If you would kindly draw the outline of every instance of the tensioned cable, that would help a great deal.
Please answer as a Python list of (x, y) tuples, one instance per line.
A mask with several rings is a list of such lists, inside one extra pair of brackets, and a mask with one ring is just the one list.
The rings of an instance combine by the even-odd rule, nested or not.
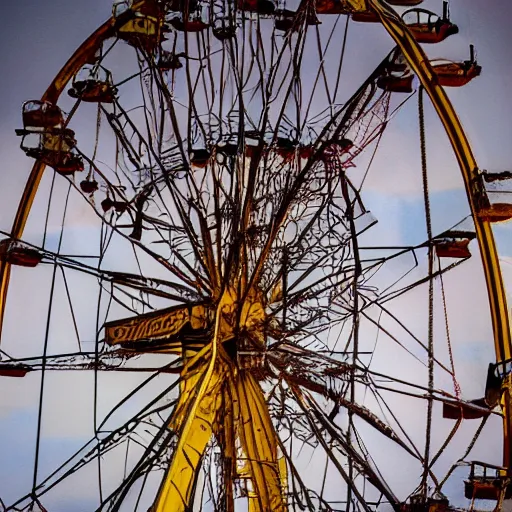
[(432, 241), (433, 236), (432, 232), (430, 202), (428, 184), (427, 162), (425, 132), (423, 94), (423, 88), (421, 85), (418, 95), (418, 109), (420, 138), (421, 160), (425, 215), (428, 244), (428, 265), (429, 287), (428, 298), (429, 302), (428, 307), (428, 381), (429, 395), (427, 403), (426, 438), (424, 457), (424, 468), (421, 485), (425, 501), (428, 493), (427, 485), (428, 471), (430, 463), (430, 452), (433, 406), (434, 372), (434, 347), (433, 340), (434, 334), (433, 330), (434, 326), (434, 294), (433, 259), (434, 255)]
[[(56, 277), (58, 265), (54, 262), (52, 277), (47, 317), (43, 350), (42, 361), (41, 377), (39, 395), (37, 429), (32, 488), (32, 494), (34, 494), (37, 486), (37, 481), (39, 462), (41, 435), (44, 394), (46, 371), (46, 362), (52, 313)], [(59, 252), (62, 243), (63, 237), (65, 220), (71, 188), (69, 184), (65, 201), (58, 247)]]

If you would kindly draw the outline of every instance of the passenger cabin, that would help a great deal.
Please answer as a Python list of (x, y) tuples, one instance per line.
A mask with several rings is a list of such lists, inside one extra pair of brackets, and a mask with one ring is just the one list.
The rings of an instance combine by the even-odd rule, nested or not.
[(82, 191), (86, 194), (92, 194), (98, 190), (98, 182), (90, 177), (80, 182), (80, 187)]
[(260, 15), (267, 16), (274, 15), (276, 9), (274, 3), (270, 0), (238, 0), (238, 8), (244, 11), (256, 13)]
[(237, 27), (233, 20), (227, 19), (222, 18), (220, 19), (214, 20), (212, 28), (212, 33), (214, 37), (221, 41), (227, 40), (236, 37)]
[(481, 206), (478, 211), (478, 217), (482, 220), (490, 222), (502, 222), (510, 220), (512, 217), (512, 204), (506, 203), (495, 203), (485, 206)]
[(73, 78), (72, 88), (68, 90), (69, 96), (85, 102), (98, 103), (113, 103), (117, 90), (113, 85), (111, 73), (103, 67), (97, 66), (91, 66), (87, 65)]
[(275, 17), (275, 29), (279, 31), (283, 31), (285, 32), (289, 31), (294, 27), (295, 23), (296, 16), (296, 12), (286, 9), (275, 10), (276, 19)]
[(433, 239), (436, 255), (440, 258), (458, 258), (462, 259), (471, 257), (471, 253), (468, 246), (471, 240), (476, 236), (474, 232), (456, 231), (448, 231)]
[(10, 238), (7, 238), (0, 241), (0, 261), (8, 263), (12, 265), (27, 267), (35, 267), (41, 262), (43, 255), (37, 250), (19, 241), (14, 240)]
[(113, 200), (108, 197), (101, 202), (101, 206), (104, 212), (108, 211), (113, 207), (116, 212), (119, 213), (124, 213), (128, 208), (128, 203), (125, 201), (117, 201)]
[(22, 109), (22, 118), (24, 129), (30, 131), (37, 131), (60, 127), (64, 121), (61, 109), (57, 106), (49, 102), (45, 101), (32, 100), (24, 103)]
[[(299, 18), (300, 14), (299, 12), (286, 9), (280, 9), (275, 11), (275, 26), (276, 30), (283, 31), (297, 30), (303, 23), (303, 19)], [(321, 22), (314, 13), (308, 13), (306, 17), (306, 25), (311, 26), (321, 24)]]
[(414, 75), (409, 68), (408, 64), (400, 49), (397, 47), (389, 54), (386, 61), (381, 68), (381, 74), (377, 79), (376, 85), (381, 89), (389, 92), (410, 93), (415, 89), (413, 87)]
[(468, 402), (464, 401), (443, 401), (443, 418), (448, 419), (480, 419), (489, 415), (491, 411), (484, 398), (473, 400)]
[(494, 173), (483, 172), (479, 177), (481, 181), (477, 184), (476, 194), (477, 214), (480, 219), (490, 222), (500, 222), (512, 219), (512, 203), (509, 202), (509, 198), (512, 191), (510, 188), (512, 173), (508, 172)]
[(284, 137), (278, 137), (276, 141), (276, 153), (282, 158), (286, 161), (290, 160), (295, 156), (296, 150), (298, 146), (298, 142), (292, 140)]
[(298, 151), (300, 158), (304, 159), (308, 159), (312, 157), (314, 153), (314, 146), (311, 144), (302, 144), (298, 146)]
[(175, 17), (174, 19), (170, 20), (169, 24), (174, 27), (175, 30), (182, 32), (199, 32), (205, 30), (210, 26), (202, 20), (202, 16), (200, 12), (192, 12), (186, 21), (183, 16), (179, 17)]
[(143, 49), (150, 53), (154, 51), (160, 41), (164, 15), (161, 4), (158, 0), (141, 0), (137, 1), (123, 0), (114, 4), (113, 9), (113, 16), (117, 23), (117, 36), (132, 46)]
[(82, 171), (84, 167), (82, 158), (73, 150), (76, 144), (73, 130), (61, 127), (64, 122), (61, 110), (56, 106), (48, 102), (30, 101), (24, 104), (22, 114), (24, 129), (16, 130), (17, 135), (22, 136), (22, 140), (20, 146), (27, 156), (34, 158), (51, 167), (57, 172), (64, 175), (72, 174), (77, 171)]
[(190, 163), (194, 166), (200, 168), (205, 168), (208, 163), (211, 157), (211, 153), (208, 149), (202, 148), (200, 149), (192, 149), (190, 156)]
[(459, 31), (458, 27), (450, 21), (449, 17), (448, 4), (444, 1), (443, 8), (443, 14), (442, 18), (430, 11), (423, 9), (412, 9), (405, 12), (402, 16), (404, 22), (415, 38), (417, 42), (430, 44), (435, 43), (439, 43), (451, 35), (457, 34)]
[(73, 151), (61, 154), (60, 154), (57, 161), (52, 164), (48, 163), (57, 173), (66, 176), (70, 176), (77, 172), (82, 172), (84, 169), (84, 163), (82, 157), (78, 154)]
[(10, 362), (4, 362), (0, 361), (0, 377), (8, 377), (21, 378), (25, 376), (29, 372), (33, 369), (30, 366), (22, 363)]
[(425, 498), (423, 494), (411, 495), (407, 503), (403, 503), (401, 506), (401, 512), (448, 512), (450, 509), (449, 500), (443, 495), (438, 492), (431, 497)]
[(18, 134), (23, 135), (22, 141), (20, 146), (27, 156), (34, 158), (51, 167), (60, 174), (65, 175), (70, 175), (78, 171), (83, 171), (84, 167), (82, 158), (74, 150), (76, 143), (73, 130), (66, 128), (58, 128), (40, 132), (33, 132), (22, 130), (18, 131)]
[(465, 85), (473, 79), (481, 74), (481, 67), (477, 64), (473, 45), (470, 45), (470, 60), (459, 62), (454, 62), (442, 60), (437, 60), (431, 61), (432, 67), (437, 77), (438, 83), (443, 86), (452, 87), (460, 87)]
[(449, 500), (445, 496), (438, 492), (431, 497), (427, 499), (428, 512), (449, 512), (450, 508)]
[(465, 481), (464, 490), (465, 497), (472, 500), (477, 499), (498, 501), (503, 492), (505, 500), (512, 498), (512, 485), (509, 481), (506, 468), (476, 461), (472, 461), (469, 478)]
[(404, 93), (412, 93), (414, 90), (413, 84), (414, 78), (414, 74), (407, 70), (404, 72), (398, 72), (387, 69), (377, 80), (376, 85), (381, 89), (389, 92)]

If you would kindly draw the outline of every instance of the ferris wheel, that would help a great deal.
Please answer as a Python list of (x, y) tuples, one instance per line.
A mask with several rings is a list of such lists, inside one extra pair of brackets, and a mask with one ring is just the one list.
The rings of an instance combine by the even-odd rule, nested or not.
[[(499, 509), (511, 495), (510, 392), (511, 343), (506, 300), (491, 224), (512, 218), (506, 188), (511, 173), (481, 171), (444, 88), (465, 86), (483, 72), (472, 45), (466, 61), (429, 60), (423, 50), (459, 33), (446, 5), (439, 15), (420, 6), (423, 0), (132, 0), (115, 3), (112, 17), (86, 40), (70, 58), (41, 99), (25, 102), (18, 134), (22, 150), (35, 161), (11, 227), (0, 226), (0, 382), (3, 388), (23, 381), (34, 398), (30, 416), (34, 442), (20, 448), (18, 456), (27, 462), (15, 485), (0, 484), (0, 510), (67, 511), (72, 498), (78, 510), (175, 512), (196, 511), (422, 511), (450, 510), (452, 494), (463, 493), (471, 508), (488, 499)], [(459, 372), (461, 320), (451, 299), (466, 268), (478, 269), (485, 283), (496, 356), (489, 366), (484, 396), (467, 397)], [(386, 136), (403, 111), (417, 120), (417, 160), (413, 168), (421, 193), (420, 228), (394, 234), (390, 210), (369, 207), (376, 195), (371, 181), (376, 169), (391, 187), (401, 155)], [(431, 199), (435, 173), (429, 165), (429, 114), (440, 118), (455, 156), (453, 168), (442, 171), (461, 175), (466, 194), (463, 207), (453, 215)], [(503, 462), (473, 460), (473, 452), (482, 435), (503, 421)], [(373, 47), (364, 59), (354, 53), (353, 34), (384, 26), (389, 47)], [(64, 438), (76, 430), (72, 449), (54, 442), (44, 426), (61, 423)]]

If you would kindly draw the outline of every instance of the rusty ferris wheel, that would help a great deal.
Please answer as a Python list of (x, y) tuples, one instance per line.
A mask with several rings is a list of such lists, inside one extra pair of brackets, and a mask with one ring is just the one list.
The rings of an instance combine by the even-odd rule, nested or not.
[[(77, 49), (42, 98), (24, 104), (20, 147), (35, 161), (11, 229), (0, 243), (2, 337), (0, 379), (37, 377), (38, 408), (33, 463), (24, 495), (2, 502), (3, 510), (46, 510), (62, 490), (87, 481), (93, 510), (213, 511), (356, 510), (430, 510), (450, 508), (446, 484), (462, 464), (466, 464), (465, 496), (473, 505), (480, 499), (495, 500), (499, 509), (510, 493), (509, 398), (510, 335), (504, 292), (490, 223), (512, 217), (510, 205), (498, 199), (500, 187), (511, 175), (481, 172), (443, 87), (462, 87), (482, 72), (472, 49), (469, 61), (428, 61), (420, 44), (434, 44), (458, 33), (446, 6), (440, 16), (417, 6), (422, 0), (303, 0), (299, 2), (264, 0), (142, 0), (115, 4), (112, 17)], [(413, 105), (417, 110), (426, 239), (409, 246), (376, 245), (372, 235), (377, 219), (366, 209), (364, 181), (394, 114)], [(443, 278), (467, 263), (477, 240), (487, 285), (496, 352), (488, 373), (485, 397), (467, 402), (458, 384), (450, 334), (451, 320)], [(51, 374), (71, 375), (80, 370), (92, 376), (93, 415), (91, 436), (75, 453), (43, 471), (44, 438), (42, 428)], [(427, 94), (444, 125), (462, 172), (471, 216), (460, 223), (434, 233), (426, 156), (425, 98)], [(349, 95), (341, 91), (349, 24), (382, 23), (396, 45)], [(14, 357), (10, 299), (24, 279), (36, 280), (45, 275), (44, 316), (32, 353)], [(471, 461), (470, 453), (490, 418), (501, 414), (504, 422), (504, 465)], [(411, 478), (399, 486), (371, 448), (375, 443), (408, 468)], [(426, 299), (426, 321), (422, 330), (406, 314), (403, 300), (417, 293)], [(121, 388), (128, 373), (143, 377), (102, 413), (107, 381)], [(421, 441), (413, 434), (400, 406), (405, 400), (422, 410)], [(420, 364), (418, 379), (402, 376), (401, 365)], [(24, 238), (25, 227), (35, 216), (39, 238)], [(442, 440), (431, 437), (435, 423), (450, 425)], [(460, 431), (465, 419), (476, 425), (460, 446)], [(375, 361), (387, 351), (401, 355), (380, 365)], [(438, 317), (445, 328), (441, 336), (436, 329)], [(356, 167), (367, 157), (367, 172)]]

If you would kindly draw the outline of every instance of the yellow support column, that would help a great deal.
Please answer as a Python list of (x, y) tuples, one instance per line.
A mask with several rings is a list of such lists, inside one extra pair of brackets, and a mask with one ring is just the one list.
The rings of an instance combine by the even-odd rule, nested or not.
[[(203, 456), (208, 445), (212, 438), (214, 424), (222, 403), (222, 385), (229, 372), (228, 366), (223, 357), (218, 357), (210, 377), (207, 373), (210, 361), (199, 361), (199, 368), (194, 371), (187, 367), (184, 371), (185, 383), (181, 390), (179, 402), (176, 408), (176, 415), (171, 423), (170, 427), (178, 432), (179, 440), (171, 464), (160, 489), (153, 512), (185, 512), (191, 509), (194, 499), (194, 491), (200, 469)], [(206, 354), (199, 354), (199, 359), (204, 359)], [(200, 388), (196, 396), (196, 389), (199, 385)]]

